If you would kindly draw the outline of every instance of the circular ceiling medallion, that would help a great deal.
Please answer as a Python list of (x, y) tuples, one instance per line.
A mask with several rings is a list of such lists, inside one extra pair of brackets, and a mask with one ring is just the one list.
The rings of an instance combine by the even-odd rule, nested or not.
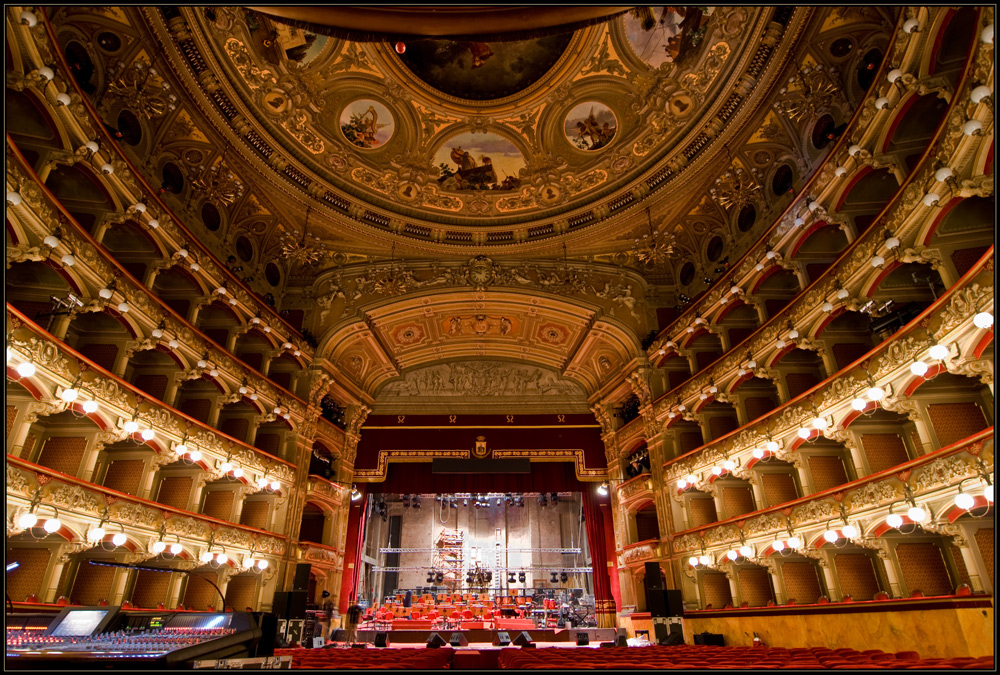
[(586, 151), (594, 151), (606, 147), (613, 139), (617, 130), (617, 120), (610, 108), (600, 102), (588, 101), (577, 105), (566, 115), (564, 129), (567, 137), (575, 148)]
[(523, 155), (511, 141), (493, 132), (479, 133), (467, 132), (452, 137), (437, 150), (432, 161), (442, 171), (438, 181), (444, 189), (459, 191), (472, 190), (513, 190), (520, 186), (519, 171), (525, 167)]
[(376, 101), (369, 99), (358, 99), (347, 105), (342, 112), (340, 118), (341, 129), (347, 140), (357, 147), (364, 149), (373, 149), (383, 145), (392, 137), (395, 127), (394, 119), (387, 107)]
[(406, 42), (405, 52), (398, 55), (400, 59), (417, 77), (438, 91), (466, 100), (490, 100), (502, 98), (518, 93), (536, 82), (557, 63), (574, 34), (569, 32), (535, 39), (495, 42), (458, 41), (439, 39), (423, 39)]

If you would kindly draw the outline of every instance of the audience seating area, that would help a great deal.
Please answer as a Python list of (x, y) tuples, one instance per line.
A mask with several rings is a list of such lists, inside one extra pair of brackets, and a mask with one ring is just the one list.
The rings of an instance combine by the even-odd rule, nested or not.
[(275, 656), (292, 655), (292, 669), (404, 669), (435, 670), (449, 667), (454, 654), (454, 649), (374, 649), (346, 649), (342, 648), (316, 649), (296, 648), (292, 649), (275, 649)]

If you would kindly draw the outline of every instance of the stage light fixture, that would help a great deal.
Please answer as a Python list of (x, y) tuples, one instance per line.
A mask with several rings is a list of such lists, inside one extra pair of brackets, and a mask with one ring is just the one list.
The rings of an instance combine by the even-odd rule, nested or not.
[(551, 580), (550, 578), (551, 583), (558, 583), (558, 577), (557, 572), (552, 572), (551, 575)]
[(427, 583), (433, 583), (434, 581), (435, 575), (433, 571), (432, 571), (428, 573), (426, 580)]
[(512, 571), (508, 575), (508, 583), (511, 584), (515, 583), (515, 579), (516, 579), (515, 575)]
[(435, 577), (435, 580), (437, 584), (442, 584), (444, 580), (444, 575), (442, 572), (438, 572)]
[(523, 572), (519, 572), (518, 575), (518, 583), (524, 584), (526, 581), (526, 574)]
[(565, 584), (568, 580), (568, 575), (566, 572), (562, 572), (561, 574), (560, 572), (560, 581)]

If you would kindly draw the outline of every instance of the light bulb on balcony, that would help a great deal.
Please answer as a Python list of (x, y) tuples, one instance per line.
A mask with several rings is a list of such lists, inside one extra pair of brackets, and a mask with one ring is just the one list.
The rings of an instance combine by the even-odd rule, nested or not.
[(877, 386), (873, 386), (867, 390), (866, 394), (871, 401), (877, 402), (882, 400), (885, 396), (885, 392), (882, 388)]
[(771, 440), (766, 443), (766, 447), (767, 451), (773, 454), (777, 452), (779, 448), (779, 444), (775, 441)]
[(132, 209), (137, 213), (141, 214), (145, 212), (147, 208), (145, 204), (141, 202), (137, 202), (132, 205)]
[(257, 480), (256, 484), (258, 488), (263, 489), (267, 486), (268, 482), (266, 478), (267, 477), (262, 476)]
[(989, 97), (992, 93), (989, 87), (984, 85), (981, 85), (974, 88), (970, 93), (970, 99), (972, 103), (977, 104), (987, 97)]
[(228, 461), (224, 461), (224, 462), (220, 464), (219, 469), (224, 473), (229, 473), (233, 467), (232, 463)]
[(713, 466), (711, 470), (712, 474), (716, 476), (721, 476), (723, 472), (723, 468), (720, 466)]
[(189, 255), (189, 251), (185, 248), (183, 247), (179, 249), (178, 248), (177, 255), (182, 258), (185, 258)]
[(38, 23), (37, 17), (32, 11), (25, 10), (20, 13), (19, 17), (21, 24), (30, 27), (34, 27)]
[(780, 552), (785, 549), (785, 542), (781, 541), (782, 540), (778, 540), (773, 543), (772, 547), (775, 551)]
[(910, 372), (914, 375), (921, 377), (927, 373), (928, 369), (928, 365), (923, 362), (918, 360), (910, 365)]
[(104, 539), (106, 532), (103, 527), (99, 526), (88, 531), (87, 538), (90, 542), (94, 542), (94, 543), (102, 541)]
[(975, 500), (971, 495), (964, 493), (959, 493), (954, 498), (954, 502), (957, 507), (966, 510), (972, 509)]
[(238, 300), (234, 297), (231, 297), (229, 300), (229, 304), (233, 306), (237, 305), (238, 304)]
[(796, 217), (793, 222), (796, 227), (803, 225), (805, 221), (803, 217)]
[(155, 339), (159, 339), (162, 338), (163, 334), (163, 330), (160, 328), (156, 328), (151, 331), (151, 337)]
[(217, 288), (216, 287), (215, 292), (220, 295), (226, 295), (228, 291), (225, 287), (221, 286)]
[(172, 555), (176, 556), (182, 553), (184, 547), (179, 543), (170, 544), (169, 551)]
[(47, 66), (44, 66), (38, 69), (38, 75), (46, 81), (51, 81), (54, 77), (55, 73), (54, 73), (53, 69)]
[(168, 347), (172, 349), (175, 349), (179, 347), (179, 341), (175, 339), (172, 339), (168, 341)]
[(858, 536), (859, 533), (857, 528), (854, 526), (849, 524), (844, 526), (841, 530), (841, 535), (845, 538), (849, 539), (853, 539)]
[(166, 543), (162, 541), (158, 541), (152, 544), (151, 551), (155, 554), (160, 554), (166, 550)]
[(886, 76), (887, 80), (891, 83), (894, 83), (901, 78), (903, 74), (901, 70), (897, 68), (889, 70)]
[[(762, 262), (758, 262), (755, 266), (755, 270), (759, 272), (763, 271), (765, 267), (764, 263)], [(723, 298), (720, 298), (720, 303), (722, 299), (726, 299), (724, 295)]]
[(106, 175), (110, 175), (114, 173), (114, 167), (109, 163), (103, 163), (100, 169), (102, 173)]
[(740, 555), (745, 558), (750, 558), (753, 556), (754, 552), (752, 547), (748, 545), (742, 545), (739, 550)]
[(876, 99), (874, 103), (875, 108), (880, 110), (887, 109), (890, 107), (889, 99), (883, 96)]
[(265, 325), (262, 329), (264, 333), (270, 333), (272, 330), (270, 326)]
[(812, 425), (815, 429), (822, 430), (828, 428), (829, 424), (828, 420), (822, 416), (818, 416), (812, 420)]
[(129, 420), (124, 424), (123, 428), (125, 432), (129, 434), (135, 434), (138, 430), (138, 423), (134, 420)]
[(232, 470), (232, 475), (236, 478), (240, 478), (242, 477), (244, 472), (242, 468), (238, 467), (237, 467)]
[(61, 529), (62, 525), (60, 520), (57, 518), (52, 518), (45, 521), (43, 525), (43, 529), (48, 533), (54, 533)]
[(821, 204), (818, 201), (814, 200), (810, 201), (807, 207), (810, 212), (813, 212), (821, 208)]
[(736, 469), (736, 465), (735, 461), (731, 460), (727, 460), (723, 462), (723, 467), (726, 471), (731, 472)]
[(193, 462), (198, 462), (203, 458), (203, 453), (199, 450), (193, 450), (189, 455), (189, 459)]
[(926, 511), (922, 508), (918, 506), (913, 506), (907, 511), (907, 515), (909, 519), (916, 523), (923, 522), (927, 516)]
[(264, 559), (261, 559), (256, 561), (256, 567), (260, 570), (262, 571), (268, 568), (268, 561)]
[(123, 301), (117, 305), (117, 310), (121, 313), (126, 314), (130, 309), (128, 303)]
[(812, 433), (810, 429), (802, 427), (798, 431), (798, 435), (801, 439), (805, 440), (809, 439)]
[(883, 266), (885, 262), (885, 258), (878, 254), (874, 254), (870, 260), (871, 266), (875, 268), (879, 268)]
[[(282, 344), (282, 348), (288, 350), (292, 349), (293, 345), (289, 342), (285, 342)], [(696, 324), (698, 320), (696, 318)]]
[(212, 368), (209, 372), (209, 376), (213, 378), (215, 378), (219, 376), (219, 370), (216, 368)]
[(219, 553), (215, 558), (215, 560), (219, 565), (223, 565), (227, 563), (229, 559), (228, 555), (224, 553)]
[(197, 262), (193, 262), (190, 264), (190, 268), (192, 272), (196, 272), (200, 270), (200, 266)]
[(147, 224), (149, 228), (153, 229), (157, 229), (159, 225), (159, 223), (157, 219), (150, 219)]
[(800, 333), (797, 329), (793, 327), (789, 332), (789, 338), (793, 340), (797, 339), (800, 335)]
[(994, 34), (994, 24), (990, 23), (982, 29), (980, 36), (981, 41), (986, 44), (993, 44)]
[(846, 167), (841, 166), (837, 166), (834, 172), (835, 176), (839, 178), (845, 176), (848, 172)]
[(802, 543), (800, 538), (796, 536), (792, 536), (787, 540), (787, 544), (789, 548), (796, 549), (800, 547)]
[(936, 360), (943, 360), (948, 357), (950, 351), (947, 345), (940, 344), (934, 344), (929, 350), (929, 357)]
[(925, 206), (930, 207), (936, 206), (940, 198), (938, 194), (932, 192), (924, 195), (922, 201)]
[(836, 293), (836, 298), (839, 300), (846, 300), (849, 296), (849, 291), (844, 288), (839, 288)]
[(51, 234), (50, 234), (43, 238), (43, 244), (48, 247), (53, 249), (59, 246), (61, 240), (57, 237)]
[(783, 349), (785, 348), (787, 344), (785, 340), (784, 339), (779, 337), (776, 341), (776, 347), (779, 349)]
[(270, 490), (275, 492), (279, 491), (281, 486), (279, 482), (275, 480), (270, 482), (269, 486)]
[(84, 144), (84, 148), (91, 153), (97, 153), (99, 150), (99, 145), (95, 141), (91, 140)]
[(256, 401), (258, 399), (258, 395), (256, 392), (252, 392), (249, 396), (249, 397), (252, 401)]
[(856, 157), (861, 152), (861, 148), (859, 144), (854, 144), (848, 147), (848, 154), (852, 157)]
[(682, 490), (686, 488), (688, 484), (686, 480), (682, 478), (677, 481), (677, 487)]
[(68, 106), (71, 102), (71, 97), (65, 92), (61, 92), (56, 95), (56, 101), (58, 105), (63, 106)]
[(752, 358), (747, 362), (747, 367), (752, 370), (753, 368), (754, 370), (757, 366), (757, 362), (753, 359)]
[(708, 396), (709, 395), (705, 392), (702, 392), (699, 396), (700, 400), (707, 400)]
[(205, 551), (199, 556), (199, 560), (203, 563), (208, 563), (214, 558), (213, 554), (209, 551)]
[(29, 529), (33, 527), (37, 524), (38, 519), (36, 515), (32, 513), (28, 512), (21, 515), (18, 519), (18, 526), (23, 529)]
[(197, 363), (197, 367), (202, 369), (207, 368), (208, 364), (208, 361), (204, 358), (200, 358)]
[(863, 399), (859, 398), (852, 399), (851, 405), (853, 409), (859, 412), (864, 411), (867, 406), (867, 402)]
[(706, 566), (710, 565), (712, 561), (711, 557), (707, 555), (701, 555), (698, 560), (702, 564), (700, 565)]
[(94, 413), (98, 410), (98, 405), (97, 401), (90, 400), (85, 402), (84, 402), (82, 406), (85, 413), (90, 414)]
[(836, 530), (831, 529), (824, 532), (823, 536), (826, 541), (830, 543), (834, 543), (839, 540), (840, 536)]
[(75, 401), (78, 397), (79, 393), (75, 388), (70, 387), (70, 388), (65, 389), (60, 393), (60, 397), (64, 402), (71, 403)]
[(699, 563), (699, 558), (696, 556), (691, 556), (688, 560), (689, 564), (693, 567), (697, 567)]
[(729, 560), (734, 561), (738, 559), (739, 555), (738, 551), (734, 550), (731, 550), (727, 551), (726, 556)]
[(36, 368), (33, 363), (29, 362), (23, 362), (17, 366), (17, 372), (19, 376), (23, 378), (27, 377), (31, 377), (36, 373)]
[(894, 250), (900, 246), (900, 241), (896, 236), (892, 236), (885, 239), (885, 244), (886, 248), (890, 250)]
[(188, 450), (188, 446), (184, 443), (180, 443), (175, 447), (175, 451), (178, 455), (182, 456), (186, 454)]
[(155, 436), (155, 431), (152, 429), (144, 429), (141, 434), (141, 438), (146, 441), (152, 440)]
[(738, 376), (741, 377), (745, 376), (747, 373), (746, 369), (742, 366), (738, 369)]
[(973, 319), (973, 322), (975, 326), (981, 329), (988, 329), (992, 327), (994, 320), (993, 315), (988, 312), (982, 312), (975, 315)]
[(682, 403), (678, 405), (678, 410), (681, 412), (683, 412), (687, 410), (687, 406), (684, 404)]
[(943, 167), (937, 170), (936, 170), (934, 175), (936, 181), (942, 182), (946, 181), (953, 176), (953, 170), (949, 167)]
[(905, 33), (910, 34), (918, 31), (920, 24), (918, 19), (914, 18), (910, 18), (903, 23), (902, 28)]
[(676, 412), (671, 410), (667, 415), (669, 419), (673, 419), (676, 418), (677, 414)]
[(828, 313), (832, 313), (834, 309), (833, 304), (829, 301), (825, 301), (821, 307), (821, 311)]
[(981, 133), (983, 126), (979, 120), (971, 119), (963, 124), (963, 134), (970, 136)]
[(740, 286), (736, 285), (735, 285), (731, 287), (730, 292), (731, 294), (735, 295), (739, 294), (742, 290)]
[(987, 502), (993, 503), (994, 499), (994, 493), (993, 486), (994, 485), (990, 484), (986, 486), (985, 485), (983, 495)]
[(697, 481), (698, 480), (696, 476), (692, 474), (688, 474), (685, 478), (690, 485), (694, 485)]
[(19, 206), (22, 202), (22, 197), (18, 192), (14, 191), (6, 192), (6, 199), (9, 204), (13, 206)]
[(752, 456), (756, 459), (760, 460), (764, 457), (765, 451), (760, 448), (755, 448), (752, 452)]

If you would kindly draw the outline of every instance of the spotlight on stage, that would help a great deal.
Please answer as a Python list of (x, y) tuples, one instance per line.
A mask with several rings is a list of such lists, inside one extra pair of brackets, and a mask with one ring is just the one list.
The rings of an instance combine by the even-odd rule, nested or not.
[(419, 495), (413, 495), (412, 500), (412, 508), (416, 509), (420, 509), (421, 503)]
[(526, 583), (526, 574), (523, 572), (519, 572), (518, 575), (518, 583), (522, 584)]
[(551, 575), (551, 580), (550, 578), (551, 583), (558, 583), (558, 576), (557, 572), (552, 572)]
[(558, 504), (559, 502), (559, 498), (558, 493), (552, 492), (554, 493), (550, 493), (550, 500), (553, 505)]
[(515, 573), (511, 572), (508, 575), (508, 583), (511, 584), (515, 583)]
[(434, 571), (428, 572), (428, 573), (426, 581), (428, 583), (433, 583), (435, 578), (435, 574)]
[(436, 583), (438, 584), (442, 584), (444, 580), (444, 575), (442, 572), (438, 572), (435, 577)]
[(561, 574), (560, 572), (560, 581), (565, 584), (568, 580), (568, 575), (566, 572), (562, 572)]

